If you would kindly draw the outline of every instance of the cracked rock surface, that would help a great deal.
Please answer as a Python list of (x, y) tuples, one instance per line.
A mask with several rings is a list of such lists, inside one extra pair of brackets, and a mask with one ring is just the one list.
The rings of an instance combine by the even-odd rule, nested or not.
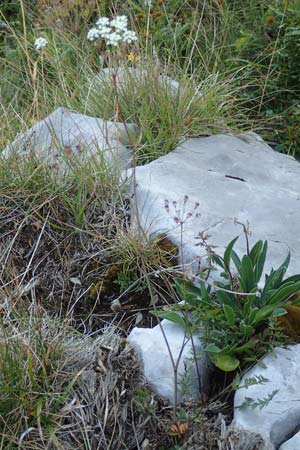
[[(216, 252), (222, 252), (227, 244), (236, 236), (242, 236), (234, 246), (237, 253), (244, 254), (246, 249), (242, 226), (237, 223), (249, 224), (251, 233), (250, 244), (260, 239), (269, 241), (269, 246), (266, 270), (272, 267), (277, 268), (284, 260), (289, 250), (291, 250), (290, 273), (300, 273), (300, 237), (299, 233), (300, 213), (300, 165), (294, 158), (275, 152), (253, 132), (239, 137), (220, 135), (190, 139), (170, 153), (146, 165), (136, 169), (136, 202), (140, 224), (151, 235), (164, 232), (182, 249), (185, 264), (193, 263), (193, 269), (197, 269), (199, 257), (205, 253), (205, 249), (195, 245), (199, 241), (195, 239), (199, 232), (208, 232), (210, 243), (218, 246)], [(183, 221), (183, 245), (180, 244), (181, 238), (180, 221)], [(200, 207), (193, 210), (198, 202)]]

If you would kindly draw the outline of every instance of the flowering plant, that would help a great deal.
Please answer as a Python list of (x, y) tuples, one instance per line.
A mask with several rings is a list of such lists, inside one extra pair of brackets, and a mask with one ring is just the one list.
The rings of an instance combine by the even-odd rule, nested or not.
[(104, 40), (106, 44), (117, 47), (118, 45), (123, 43), (127, 44), (131, 44), (137, 41), (137, 36), (135, 32), (128, 29), (128, 18), (124, 15), (120, 15), (122, 16), (117, 16), (110, 20), (108, 17), (100, 17), (97, 21), (94, 27), (90, 29), (87, 35), (88, 40), (93, 41), (100, 39)]
[(47, 46), (48, 45), (48, 41), (44, 38), (42, 37), (40, 37), (36, 39), (34, 43), (34, 46), (36, 50), (39, 50)]

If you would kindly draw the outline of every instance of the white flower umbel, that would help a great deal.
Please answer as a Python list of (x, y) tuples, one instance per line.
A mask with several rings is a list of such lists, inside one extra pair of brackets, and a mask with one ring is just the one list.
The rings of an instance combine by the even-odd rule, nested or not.
[(34, 43), (34, 46), (36, 50), (39, 50), (47, 46), (48, 45), (48, 41), (44, 38), (42, 37), (40, 37), (36, 39)]
[(111, 27), (115, 28), (116, 31), (124, 32), (127, 31), (128, 22), (128, 18), (124, 15), (120, 16), (117, 16), (113, 19), (111, 20), (110, 25)]
[(118, 46), (119, 42), (122, 41), (122, 36), (116, 32), (113, 32), (109, 34), (106, 39), (106, 43), (109, 45), (116, 46)]
[(87, 39), (91, 41), (93, 41), (100, 38), (101, 36), (99, 29), (98, 29), (94, 27), (95, 28), (90, 29), (87, 34)]
[(130, 30), (126, 30), (123, 35), (123, 42), (128, 44), (132, 44), (133, 42), (137, 41), (137, 36), (135, 32)]
[(101, 17), (97, 20), (96, 25), (99, 27), (108, 27), (110, 23), (110, 22), (109, 18), (105, 17)]
[(101, 17), (96, 21), (96, 26), (90, 29), (87, 35), (88, 40), (93, 41), (99, 39), (103, 39), (107, 45), (113, 46), (117, 46), (123, 43), (127, 44), (131, 44), (137, 41), (137, 36), (135, 32), (128, 29), (128, 18), (124, 15), (120, 15), (122, 16), (117, 16), (110, 20), (108, 17)]

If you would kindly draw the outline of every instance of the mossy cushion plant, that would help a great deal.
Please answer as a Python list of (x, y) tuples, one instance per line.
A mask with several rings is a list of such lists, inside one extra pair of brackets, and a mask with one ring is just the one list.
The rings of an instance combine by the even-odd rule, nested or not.
[[(300, 288), (300, 274), (284, 279), (290, 260), (290, 253), (283, 263), (277, 270), (271, 269), (270, 273), (265, 275), (265, 282), (262, 289), (258, 284), (263, 274), (267, 251), (267, 242), (259, 241), (240, 259), (233, 247), (238, 238), (234, 238), (228, 245), (223, 256), (212, 254), (212, 259), (217, 266), (221, 267), (224, 282), (215, 282), (214, 289), (202, 279), (198, 287), (184, 278), (177, 278), (176, 285), (178, 294), (185, 301), (184, 305), (176, 306), (174, 311), (164, 311), (158, 314), (187, 328), (188, 333), (200, 333), (207, 353), (210, 359), (215, 366), (224, 371), (233, 371), (239, 367), (244, 370), (249, 364), (254, 362), (273, 346), (286, 343), (288, 339), (284, 329), (285, 323), (279, 320), (287, 315), (291, 307), (295, 308), (300, 303), (298, 295)], [(235, 267), (237, 274), (232, 273), (231, 262)]]

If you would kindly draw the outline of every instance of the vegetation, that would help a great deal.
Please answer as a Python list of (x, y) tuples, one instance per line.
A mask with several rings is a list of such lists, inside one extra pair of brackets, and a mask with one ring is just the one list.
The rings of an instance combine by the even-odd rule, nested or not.
[[(233, 438), (237, 449), (259, 448), (260, 439), (246, 433), (233, 436), (224, 424), (231, 419), (228, 404), (217, 402), (189, 402), (173, 410), (143, 385), (136, 357), (124, 347), (124, 338), (134, 325), (151, 326), (157, 323), (157, 315), (170, 318), (187, 327), (189, 333), (202, 326), (206, 349), (212, 362), (220, 369), (240, 374), (273, 345), (299, 340), (299, 332), (288, 318), (297, 313), (300, 277), (284, 278), (289, 259), (279, 268), (266, 275), (264, 287), (260, 288), (258, 282), (263, 272), (268, 243), (258, 242), (240, 260), (233, 249), (234, 239), (222, 257), (210, 249), (211, 260), (224, 274), (223, 282), (211, 288), (202, 280), (197, 288), (183, 277), (177, 249), (163, 234), (151, 240), (129, 216), (133, 202), (119, 173), (102, 159), (88, 161), (85, 165), (69, 164), (68, 176), (63, 176), (29, 151), (26, 158), (12, 152), (0, 161), (0, 450), (61, 449), (157, 449), (164, 450), (229, 449)], [(169, 152), (186, 139), (209, 134), (255, 130), (278, 151), (300, 157), (300, 0), (87, 0), (1, 0), (0, 12), (0, 152), (16, 136), (61, 106), (80, 113), (138, 126), (135, 133), (126, 125), (127, 137), (133, 152), (133, 165), (146, 164)], [(104, 38), (88, 39), (100, 16), (110, 19), (119, 15), (127, 17), (121, 40)], [(175, 311), (157, 314), (158, 310), (176, 303)], [(183, 307), (176, 306), (180, 296), (187, 301)]]
[[(267, 252), (267, 242), (259, 241), (240, 259), (233, 249), (237, 237), (227, 246), (223, 258), (213, 252), (210, 257), (222, 271), (220, 275), (224, 278), (224, 282), (216, 282), (214, 290), (201, 279), (198, 287), (189, 281), (179, 278), (175, 281), (179, 296), (185, 301), (184, 305), (174, 307), (179, 313), (160, 312), (159, 316), (173, 321), (187, 328), (189, 334), (203, 334), (203, 342), (210, 359), (219, 369), (228, 372), (241, 368), (248, 367), (276, 345), (285, 345), (288, 341), (288, 336), (284, 333), (284, 329), (278, 325), (278, 318), (287, 315), (291, 304), (296, 308), (299, 304), (298, 293), (300, 289), (300, 275), (296, 275), (283, 279), (290, 261), (290, 254), (277, 270), (271, 269), (270, 273), (265, 275), (265, 282), (261, 289), (259, 285), (264, 269)], [(235, 273), (232, 268), (232, 262), (235, 267)]]

